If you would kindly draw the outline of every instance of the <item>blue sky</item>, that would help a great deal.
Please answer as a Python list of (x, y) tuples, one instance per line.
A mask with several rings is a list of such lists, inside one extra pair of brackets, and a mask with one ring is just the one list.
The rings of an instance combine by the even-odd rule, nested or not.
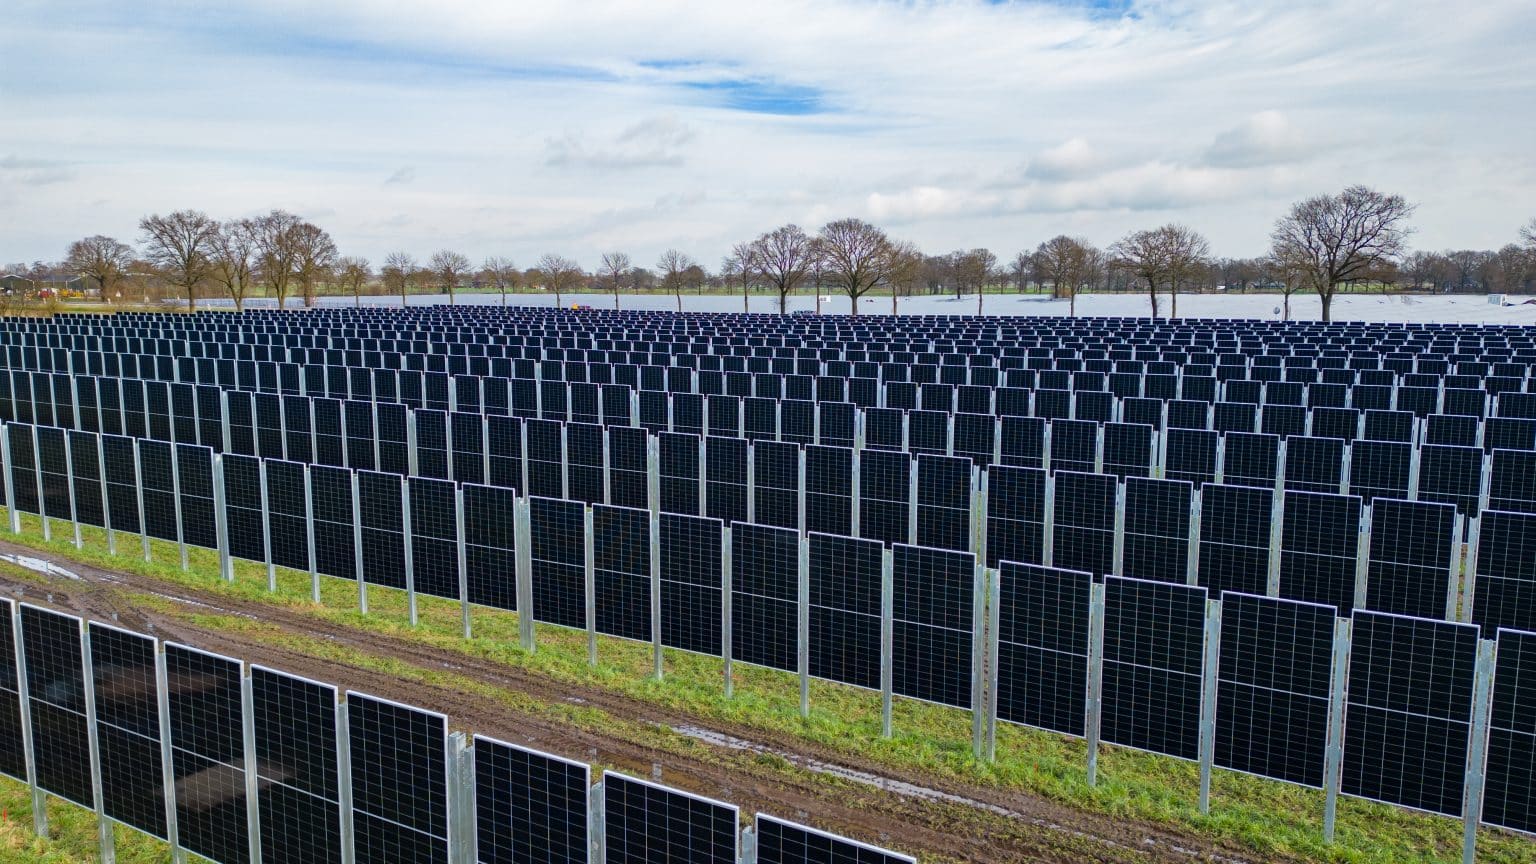
[(328, 228), (343, 251), (377, 260), (399, 248), (424, 258), (440, 247), (529, 263), (549, 251), (593, 265), (604, 251), (620, 250), (647, 264), (672, 245), (713, 266), (732, 244), (789, 221), (812, 227), (848, 215), (869, 219), (932, 253), (984, 244), (1004, 259), (1062, 232), (1107, 244), (1128, 231), (1177, 219), (1209, 235), (1218, 254), (1262, 253), (1270, 226), (1292, 200), (1362, 181), (1418, 202), (1414, 243), (1423, 248), (1502, 246), (1535, 214), (1536, 58), (1526, 43), (1536, 30), (1536, 3), (1512, 0), (1479, 3), (1137, 0), (1061, 3), (823, 0), (744, 5), (686, 0), (559, 2), (289, 0), (192, 6), (171, 0), (59, 3), (11, 0), (0, 49), (0, 262), (59, 257), (70, 240), (100, 232), (132, 240), (141, 214), (195, 206), (223, 219), (286, 207)]

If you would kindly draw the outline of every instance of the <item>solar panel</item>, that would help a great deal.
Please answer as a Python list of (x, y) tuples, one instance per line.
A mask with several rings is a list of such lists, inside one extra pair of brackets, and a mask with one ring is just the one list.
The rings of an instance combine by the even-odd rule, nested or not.
[(997, 717), (1002, 720), (1078, 736), (1085, 734), (1089, 649), (1089, 628), (1092, 574), (1004, 561), (999, 565), (998, 666)]
[(10, 598), (0, 598), (0, 773), (23, 782), (27, 782), (26, 761), (23, 743), (20, 691), (17, 671), (14, 623), (15, 607)]
[(748, 442), (742, 438), (709, 437), (704, 440), (705, 515), (719, 519), (726, 524), (748, 521)]
[(1365, 607), (1373, 610), (1426, 618), (1446, 618), (1449, 602), (1454, 603), (1451, 580), (1460, 555), (1456, 511), (1452, 505), (1379, 499), (1372, 504), (1370, 544), (1366, 578)]
[(99, 435), (73, 430), (68, 433), (72, 500), (76, 520), (82, 524), (102, 527), (106, 525), (105, 501), (103, 492)]
[(86, 808), (93, 807), (88, 734), (84, 699), (83, 658), (79, 619), (26, 604), (21, 604), (22, 648), (25, 659), (33, 749), (38, 787)]
[(42, 512), (49, 518), (67, 520), (72, 519), (69, 468), (65, 430), (60, 428), (35, 426), (38, 474), (42, 492)]
[(986, 474), (987, 492), (986, 560), (989, 567), (996, 567), (1004, 560), (1036, 564), (1043, 562), (1045, 536), (1047, 476), (1045, 470), (994, 465)]
[(582, 502), (539, 498), (529, 498), (529, 516), (531, 548), (533, 615), (536, 620), (573, 628), (586, 628), (585, 583), (585, 514)]
[(1099, 425), (1093, 421), (1053, 419), (1049, 428), (1049, 455), (1051, 472), (1094, 472), (1097, 468)]
[(527, 478), (527, 494), (540, 497), (563, 498), (565, 494), (565, 478), (563, 428), (558, 422), (541, 419), (524, 421), (523, 433), (526, 450), (525, 470)]
[(1361, 610), (1354, 613), (1341, 788), (1347, 794), (1452, 816), (1461, 814), (1468, 751), (1478, 631), (1471, 625), (1404, 617)]
[(753, 521), (760, 524), (791, 528), (800, 528), (800, 474), (801, 450), (797, 444), (769, 441), (755, 441), (752, 446), (753, 490)]
[(792, 529), (737, 523), (731, 526), (732, 566), (732, 656), (735, 660), (787, 671), (797, 671), (799, 564), (799, 534)]
[(1217, 473), (1220, 436), (1214, 430), (1171, 428), (1165, 432), (1164, 478), (1172, 480), (1182, 480), (1197, 485), (1214, 481)]
[(425, 864), (448, 864), (447, 743), (447, 722), (444, 716), (348, 690), (347, 695), (350, 760), (357, 864), (394, 864), (405, 860)]
[[(97, 733), (100, 749), (103, 812), (108, 817), (162, 839), (166, 838), (163, 769), (161, 758), (161, 730), (157, 699), (156, 644), (154, 639), (91, 621), (89, 625)], [(8, 620), (3, 632), (9, 636)]]
[(249, 856), (245, 771), (245, 748), (242, 719), (242, 674), (240, 661), (172, 643), (165, 643), (165, 659), (170, 708), (169, 738), (176, 784), (176, 818), (178, 841), (188, 850), (217, 862), (244, 862)]
[(1471, 620), (1482, 627), (1483, 638), (1495, 638), (1500, 628), (1536, 631), (1536, 515), (1488, 510), (1481, 515), (1475, 550), (1474, 587)]
[(219, 546), (213, 490), (212, 464), (213, 454), (210, 448), (187, 444), (176, 444), (177, 476), (183, 541), (189, 545), (215, 550)]
[(1231, 591), (1252, 594), (1266, 594), (1269, 578), (1274, 492), (1269, 488), (1207, 484), (1201, 488), (1201, 521), (1197, 583), (1212, 593)]
[(882, 544), (876, 541), (810, 533), (808, 537), (810, 602), (809, 619), (809, 668), (812, 676), (872, 689), (880, 687)]
[(597, 505), (592, 508), (594, 588), (596, 598), (596, 628), (598, 632), (630, 639), (649, 641), (652, 633), (650, 600), (652, 579), (651, 568), (650, 513), (645, 510)]
[(277, 864), (341, 861), (341, 823), (336, 716), (337, 693), (335, 687), (252, 665), (251, 677), (255, 748), (258, 770), (262, 861)]
[(971, 460), (965, 458), (922, 455), (917, 457), (916, 474), (916, 544), (929, 547), (965, 551), (971, 548), (970, 523), (973, 466)]
[(973, 614), (976, 591), (976, 568), (973, 554), (898, 544), (893, 547), (893, 690), (898, 694), (931, 702), (965, 708), (972, 706), (973, 684)]
[(1292, 436), (1286, 442), (1285, 475), (1284, 479), (1286, 490), (1332, 493), (1340, 493), (1345, 467), (1345, 444), (1341, 439)]
[(1358, 440), (1351, 445), (1349, 491), (1362, 497), (1366, 504), (1378, 497), (1405, 499), (1409, 496), (1414, 453), (1413, 445), (1405, 442)]
[(915, 864), (914, 858), (827, 833), (758, 813), (755, 820), (757, 860), (760, 864)]
[(1192, 488), (1188, 482), (1132, 477), (1125, 480), (1123, 556), (1119, 572), (1136, 578), (1184, 584), (1189, 580)]
[(1144, 477), (1149, 474), (1153, 460), (1153, 430), (1151, 426), (1128, 423), (1104, 423), (1103, 428), (1103, 471), (1117, 476), (1123, 479), (1129, 477)]
[(738, 855), (737, 842), (738, 809), (733, 806), (610, 771), (604, 774), (604, 808), (605, 864), (654, 864), (658, 862), (689, 862), (693, 864), (735, 864)]
[(1198, 587), (1111, 577), (1105, 579), (1105, 612), (1101, 723), (1104, 741), (1191, 760), (1198, 758), (1206, 589)]
[(1358, 573), (1359, 529), (1361, 522), (1361, 500), (1355, 496), (1286, 491), (1284, 501), (1284, 518), (1281, 536), (1280, 563), (1280, 596), (1290, 599), (1332, 605), (1347, 615), (1354, 606)]
[(1116, 478), (1110, 475), (1058, 471), (1054, 477), (1054, 518), (1052, 532), (1052, 566), (1091, 573), (1097, 577), (1113, 572), (1117, 485)]
[(358, 471), (359, 518), (363, 552), (362, 573), (366, 582), (398, 589), (406, 588), (403, 483), (401, 477), (388, 473)]
[(1425, 445), (1419, 449), (1418, 500), (1455, 504), (1460, 514), (1475, 516), (1479, 508), (1484, 453), (1480, 447), (1464, 447)]
[(1222, 482), (1233, 485), (1274, 487), (1279, 467), (1279, 437), (1271, 435), (1228, 432), (1223, 437), (1222, 471)]
[(139, 503), (138, 467), (133, 439), (108, 435), (102, 437), (102, 450), (108, 515), (114, 530), (137, 534), (142, 532)]
[(586, 765), (477, 735), (474, 742), (475, 772), (477, 864), (519, 864), (536, 861), (542, 864), (586, 864), (589, 860), (589, 815), (590, 771)]
[(805, 475), (804, 504), (805, 530), (846, 535), (852, 535), (852, 490), (853, 450), (846, 448), (815, 446), (806, 446), (803, 454)]
[(265, 459), (267, 506), (272, 562), (279, 566), (305, 571), (309, 569), (306, 486), (306, 466), (300, 463)]
[(878, 540), (886, 543), (907, 542), (911, 540), (911, 507), (912, 475), (911, 456), (904, 452), (867, 450), (861, 453), (859, 467), (860, 521), (859, 531), (861, 537)]
[(1536, 832), (1536, 800), (1531, 793), (1536, 784), (1536, 633), (1502, 630), (1498, 634), (1498, 667), (1493, 686), (1487, 747), (1486, 774), (1481, 822), (1530, 833)]
[(660, 480), (660, 509), (665, 512), (699, 515), (701, 506), (701, 443), (696, 435), (677, 433), (664, 433), (659, 436)]
[(357, 562), (354, 538), (354, 514), (351, 470), (326, 466), (312, 466), (309, 473), (313, 509), (312, 520), (315, 537), (315, 568), (318, 573), (338, 578), (353, 580), (357, 579)]
[(710, 518), (663, 513), (660, 518), (659, 530), (660, 550), (661, 637), (664, 645), (719, 657), (723, 649), (722, 634), (723, 597), (721, 523)]
[(516, 502), (515, 490), (500, 487), (466, 484), (462, 487), (464, 527), (464, 563), (468, 598), (471, 603), (507, 610), (516, 610), (516, 571), (514, 530), (511, 516)]
[(1327, 738), (1336, 609), (1328, 606), (1228, 592), (1222, 595), (1222, 628), (1216, 714), (1215, 764), (1225, 768), (1314, 787), (1322, 786)]
[(1488, 504), (1489, 509), (1520, 512), (1536, 512), (1536, 462), (1536, 451), (1494, 450), (1491, 455), (1491, 465)]

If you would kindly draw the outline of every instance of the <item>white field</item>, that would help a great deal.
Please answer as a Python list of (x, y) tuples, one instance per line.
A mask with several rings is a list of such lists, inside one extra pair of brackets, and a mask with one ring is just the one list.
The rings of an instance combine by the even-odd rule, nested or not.
[[(1527, 305), (1528, 296), (1510, 295), (1510, 305), (1491, 305), (1485, 295), (1408, 295), (1346, 294), (1334, 298), (1333, 319), (1372, 322), (1441, 322), (1536, 325), (1536, 302)], [(1270, 294), (1195, 294), (1178, 296), (1179, 318), (1280, 320), (1281, 296)], [(981, 312), (990, 315), (1068, 316), (1069, 302), (1035, 295), (986, 295)], [(1091, 294), (1078, 297), (1076, 312), (1079, 317), (1122, 316), (1148, 317), (1151, 305), (1146, 294)], [(951, 296), (902, 298), (898, 304), (901, 315), (977, 314), (976, 296), (970, 294), (958, 300)], [(742, 312), (744, 303), (738, 295), (683, 295), (683, 309), (690, 312)], [(676, 299), (669, 294), (620, 295), (619, 308), (634, 310), (676, 310)], [(1291, 320), (1319, 320), (1321, 307), (1316, 295), (1292, 297)], [(563, 306), (583, 305), (598, 309), (614, 309), (613, 295), (571, 294), (563, 296)], [(507, 297), (512, 306), (547, 307), (555, 305), (553, 295), (518, 294)], [(866, 298), (860, 305), (860, 315), (891, 313), (890, 297)], [(823, 296), (822, 314), (848, 314), (850, 306), (846, 296)], [(500, 305), (498, 294), (462, 294), (455, 299), (459, 304)], [(751, 312), (777, 312), (776, 298), (753, 293), (749, 307)], [(447, 302), (446, 295), (411, 295), (408, 305), (423, 306)], [(815, 310), (815, 297), (801, 296), (790, 298), (790, 311)], [(370, 306), (397, 306), (397, 297), (364, 297), (363, 303)], [(326, 306), (352, 306), (350, 298), (326, 297), (320, 301)], [(1160, 316), (1168, 316), (1169, 297), (1160, 298)], [(248, 303), (253, 308), (275, 306), (271, 300)], [(228, 301), (204, 301), (199, 305), (228, 307)]]

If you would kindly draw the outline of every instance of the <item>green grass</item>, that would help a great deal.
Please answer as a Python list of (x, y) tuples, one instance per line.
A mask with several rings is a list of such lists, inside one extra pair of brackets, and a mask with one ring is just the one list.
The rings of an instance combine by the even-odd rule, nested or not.
[[(103, 531), (84, 527), (85, 549), (74, 549), (70, 525), (55, 520), (53, 541), (43, 542), (37, 517), (26, 516), (18, 542), (101, 567), (141, 573), (171, 583), (300, 610), (314, 618), (372, 633), (404, 638), (540, 673), (557, 681), (599, 686), (713, 722), (797, 736), (836, 752), (856, 754), (879, 764), (890, 775), (920, 783), (933, 776), (1031, 794), (1110, 817), (1162, 824), (1241, 844), (1257, 854), (1340, 862), (1448, 862), (1460, 860), (1461, 822), (1341, 797), (1336, 843), (1326, 846), (1321, 839), (1322, 792), (1220, 770), (1213, 773), (1211, 814), (1198, 813), (1198, 772), (1195, 764), (1111, 746), (1101, 748), (1099, 785), (1086, 785), (1084, 743), (1064, 736), (1000, 724), (995, 764), (972, 759), (968, 713), (898, 698), (894, 706), (894, 738), (880, 739), (879, 694), (827, 682), (811, 682), (811, 717), (802, 720), (798, 712), (798, 679), (788, 673), (735, 664), (733, 699), (723, 695), (721, 660), (667, 650), (665, 680), (651, 679), (651, 645), (599, 637), (599, 665), (586, 665), (586, 633), (540, 624), (535, 654), (518, 647), (516, 614), (475, 608), (473, 640), (460, 637), (460, 604), (431, 597), (418, 597), (420, 625), (408, 625), (404, 592), (370, 587), (368, 616), (358, 614), (356, 583), (321, 577), (321, 603), (311, 603), (309, 574), (278, 570), (278, 591), (267, 593), (265, 566), (237, 562), (234, 583), (218, 579), (215, 553), (189, 549), (190, 571), (182, 572), (175, 544), (153, 542), (153, 562), (142, 561), (138, 537), (119, 534), (117, 558), (107, 555)], [(275, 629), (265, 636), (309, 655), (364, 665), (410, 680), (450, 681), (455, 688), (494, 695), (519, 712), (554, 712), (565, 721), (696, 758), (710, 748), (662, 728), (577, 705), (550, 705), (439, 670), (427, 670)], [(1484, 828), (1479, 834), (1479, 861), (1521, 863), (1536, 857), (1536, 843), (1504, 832)], [(148, 598), (141, 600), (213, 628), (265, 628), (261, 622), (185, 609)]]
[[(46, 804), (49, 826), (49, 838), (37, 838), (32, 831), (31, 796), (26, 784), (0, 776), (0, 864), (78, 864), (98, 861), (97, 823), (93, 812), (50, 796)], [(167, 844), (138, 831), (114, 825), (115, 860), (121, 864), (166, 864), (171, 858)], [(204, 859), (188, 855), (190, 861), (199, 862)]]

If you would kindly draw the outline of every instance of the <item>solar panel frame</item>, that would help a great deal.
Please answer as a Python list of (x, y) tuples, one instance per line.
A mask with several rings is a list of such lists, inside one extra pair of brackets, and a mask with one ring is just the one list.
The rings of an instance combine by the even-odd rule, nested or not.
[(1536, 633), (1501, 628), (1497, 634), (1498, 667), (1493, 683), (1489, 716), (1483, 804), (1479, 819), (1483, 824), (1494, 825), (1529, 834), (1536, 834), (1536, 801), (1530, 792), (1536, 785), (1536, 729), (1531, 722), (1536, 713), (1536, 684), (1531, 661), (1536, 654)]
[(337, 690), (334, 686), (252, 664), (250, 671), (256, 764), (263, 864), (338, 863), (342, 860), (342, 824), (337, 715)]
[[(449, 753), (446, 716), (349, 690), (345, 694), (348, 708), (348, 740), (352, 766), (351, 781), (357, 864), (387, 864), (407, 860), (429, 864), (448, 864), (450, 813), (447, 785)], [(383, 734), (391, 726), (405, 734)]]
[(589, 861), (591, 841), (589, 828), (590, 770), (588, 765), (480, 735), (475, 735), (476, 859), (477, 864), (521, 864), (532, 860), (545, 864), (584, 864)]
[(974, 616), (977, 574), (972, 553), (897, 544), (892, 547), (893, 608), (892, 615), (893, 692), (903, 696), (950, 707), (971, 708), (975, 689)]
[(1090, 648), (1090, 618), (1093, 578), (1089, 573), (1008, 561), (999, 562), (997, 718), (1005, 722), (1081, 737), (1086, 734)]
[(1199, 721), (1202, 701), (1207, 590), (1202, 587), (1155, 582), (1110, 576), (1105, 578), (1105, 613), (1101, 707), (1101, 736), (1104, 741), (1135, 749), (1191, 760), (1198, 759)]
[[(99, 742), (102, 812), (107, 817), (163, 840), (167, 835), (156, 662), (157, 646), (153, 638), (93, 621), (88, 623), (94, 682), (96, 734)], [(9, 621), (4, 629), (9, 636)]]
[[(245, 739), (242, 718), (244, 700), (241, 661), (168, 641), (164, 647), (170, 702), (168, 736), (177, 784), (176, 817), (178, 843), (190, 851), (217, 862), (244, 862), (249, 856)], [(207, 777), (207, 783), (187, 780), (194, 777)]]
[[(739, 856), (739, 810), (736, 806), (610, 771), (604, 774), (604, 864), (651, 864), (658, 861), (687, 861), (691, 864), (735, 864)], [(652, 817), (652, 809), (665, 809), (664, 816)]]
[(779, 819), (759, 812), (754, 819), (757, 859), (760, 864), (888, 864), (916, 864), (915, 858), (805, 826)]

